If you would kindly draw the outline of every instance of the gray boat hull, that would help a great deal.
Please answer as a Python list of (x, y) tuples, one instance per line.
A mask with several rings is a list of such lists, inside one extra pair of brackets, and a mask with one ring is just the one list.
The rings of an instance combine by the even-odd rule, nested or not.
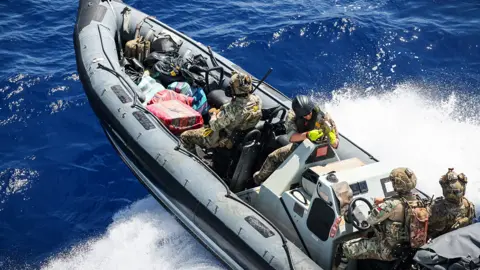
[[(287, 239), (283, 235), (271, 222), (229, 190), (225, 183), (207, 166), (200, 160), (183, 149), (176, 138), (157, 119), (137, 105), (141, 93), (133, 81), (124, 73), (118, 60), (121, 49), (117, 44), (119, 35), (123, 41), (133, 38), (133, 30), (140, 20), (144, 19), (147, 15), (118, 1), (111, 2), (96, 0), (80, 0), (77, 19), (74, 32), (74, 41), (78, 73), (91, 106), (105, 131), (107, 137), (125, 163), (152, 195), (180, 220), (185, 227), (230, 268), (239, 269), (321, 269), (318, 265)], [(267, 106), (283, 106), (287, 109), (291, 103), (287, 97), (268, 84), (263, 84), (257, 92)], [(376, 162), (370, 155), (342, 136), (342, 145), (338, 153), (342, 158), (359, 157), (366, 162)], [(154, 19), (150, 19), (157, 27), (174, 34), (188, 44), (183, 46), (208, 56), (207, 47)], [(217, 60), (227, 72), (241, 68), (216, 53)], [(120, 29), (123, 24), (121, 15), (126, 6), (131, 10), (131, 20), (126, 29)], [(141, 29), (141, 34), (146, 36), (148, 29)]]

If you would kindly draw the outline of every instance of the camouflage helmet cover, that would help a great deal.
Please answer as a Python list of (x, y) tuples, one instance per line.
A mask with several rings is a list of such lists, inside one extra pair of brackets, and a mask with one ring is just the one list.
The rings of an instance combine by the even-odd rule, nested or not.
[(390, 174), (390, 179), (392, 183), (393, 187), (396, 192), (400, 194), (409, 192), (410, 191), (416, 187), (417, 180), (416, 176), (413, 172), (413, 171), (408, 168), (404, 167), (400, 167), (392, 170)]
[(444, 175), (442, 175), (439, 182), (442, 188), (443, 195), (447, 201), (455, 202), (459, 203), (465, 194), (466, 185), (468, 181), (466, 176), (462, 173), (458, 174), (455, 172), (453, 168), (449, 168), (447, 173)]
[(240, 95), (249, 94), (252, 90), (252, 78), (250, 75), (246, 75), (242, 73), (239, 73), (233, 70), (231, 78), (230, 85), (231, 86), (233, 95)]

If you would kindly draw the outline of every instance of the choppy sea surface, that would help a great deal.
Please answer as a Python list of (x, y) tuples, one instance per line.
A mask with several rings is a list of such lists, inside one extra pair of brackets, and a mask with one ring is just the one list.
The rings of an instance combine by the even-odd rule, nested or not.
[[(418, 187), (431, 194), (441, 195), (438, 179), (451, 166), (469, 177), (467, 196), (480, 206), (480, 166), (478, 162), (480, 127), (479, 105), (480, 79), (480, 3), (474, 0), (454, 1), (422, 0), (412, 1), (320, 0), (234, 1), (226, 0), (156, 1), (137, 0), (127, 2), (212, 48), (259, 78), (271, 66), (274, 70), (267, 81), (291, 97), (299, 93), (312, 93), (325, 105), (336, 121), (341, 132), (380, 159), (411, 167), (419, 178)], [(0, 269), (223, 269), (221, 263), (193, 238), (148, 193), (119, 158), (107, 140), (85, 97), (76, 69), (72, 35), (78, 3), (74, 1), (44, 0), (2, 0), (0, 7)]]

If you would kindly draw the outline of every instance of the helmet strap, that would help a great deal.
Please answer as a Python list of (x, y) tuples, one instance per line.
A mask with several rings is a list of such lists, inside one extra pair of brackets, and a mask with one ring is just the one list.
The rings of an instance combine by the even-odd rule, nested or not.
[(312, 110), (312, 111), (317, 109), (318, 111), (318, 113), (323, 120), (325, 117), (325, 113), (320, 109), (316, 107)]
[(246, 97), (250, 94), (245, 93), (243, 94), (234, 94), (235, 97)]

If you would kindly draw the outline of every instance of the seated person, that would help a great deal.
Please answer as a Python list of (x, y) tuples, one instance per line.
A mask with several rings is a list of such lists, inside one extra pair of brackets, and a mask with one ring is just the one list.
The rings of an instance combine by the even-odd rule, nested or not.
[(335, 123), (328, 114), (321, 111), (319, 107), (315, 105), (309, 97), (304, 95), (298, 95), (292, 102), (292, 109), (288, 113), (286, 124), (286, 130), (290, 144), (282, 147), (269, 154), (259, 171), (254, 174), (253, 179), (258, 186), (265, 181), (295, 149), (301, 142), (307, 138), (313, 141), (317, 141), (320, 139), (326, 139), (327, 136), (332, 147), (337, 148), (339, 143), (337, 129)]
[(262, 117), (262, 103), (260, 98), (252, 94), (252, 77), (233, 71), (230, 83), (232, 98), (231, 102), (223, 105), (218, 110), (214, 109), (209, 110), (211, 116), (208, 127), (204, 127), (199, 129), (189, 130), (181, 134), (180, 139), (186, 149), (195, 154), (195, 144), (207, 149), (221, 147), (231, 149), (233, 145), (231, 138), (233, 132), (247, 130), (255, 127)]
[(429, 238), (435, 238), (441, 235), (462, 227), (472, 224), (475, 216), (475, 205), (464, 197), (466, 189), (467, 178), (463, 173), (457, 174), (451, 167), (447, 173), (441, 177), (439, 182), (442, 188), (443, 196), (436, 199), (430, 208), (430, 217), (428, 229), (428, 234)]
[(394, 168), (390, 174), (390, 180), (397, 195), (385, 199), (377, 205), (375, 205), (368, 218), (367, 222), (372, 226), (375, 236), (371, 238), (360, 238), (347, 241), (343, 245), (343, 255), (342, 262), (337, 269), (344, 269), (349, 259), (372, 259), (384, 261), (393, 261), (398, 259), (395, 251), (400, 247), (422, 245), (416, 241), (426, 242), (427, 231), (425, 226), (415, 228), (415, 233), (409, 235), (405, 228), (413, 229), (410, 223), (412, 220), (412, 216), (406, 214), (405, 207), (419, 206), (423, 208), (417, 208), (422, 212), (415, 212), (423, 221), (428, 215), (427, 209), (423, 204), (421, 198), (411, 192), (416, 187), (417, 179), (414, 173), (408, 168)]

